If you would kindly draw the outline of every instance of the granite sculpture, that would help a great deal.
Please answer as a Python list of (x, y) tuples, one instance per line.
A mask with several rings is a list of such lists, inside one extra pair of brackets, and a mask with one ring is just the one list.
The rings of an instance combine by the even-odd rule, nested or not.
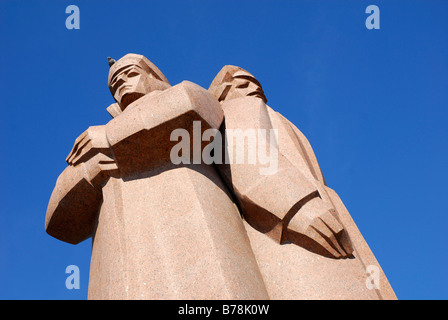
[[(58, 178), (48, 205), (45, 223), (47, 234), (74, 245), (92, 237), (92, 251), (88, 299), (396, 299), (395, 295), (379, 265), (339, 197), (326, 183), (308, 140), (292, 123), (269, 107), (261, 84), (253, 75), (239, 67), (226, 66), (218, 73), (208, 90), (188, 81), (171, 86), (164, 74), (143, 55), (128, 54), (116, 61), (109, 57), (108, 85), (115, 102), (106, 109), (113, 118), (105, 125), (91, 126), (77, 138), (66, 160), (68, 165)], [(262, 170), (267, 164), (260, 161), (238, 163), (226, 160), (235, 145), (229, 142), (229, 132), (250, 132), (274, 132), (274, 135), (244, 135), (241, 140), (245, 149), (249, 149), (261, 139), (269, 154), (275, 154), (275, 171), (266, 173)], [(372, 264), (380, 269), (379, 282), (373, 290), (366, 285), (366, 268)], [(194, 152), (182, 152), (182, 161), (172, 161), (183, 136), (191, 137), (186, 144)], [(207, 150), (216, 161), (205, 161), (204, 156)]]

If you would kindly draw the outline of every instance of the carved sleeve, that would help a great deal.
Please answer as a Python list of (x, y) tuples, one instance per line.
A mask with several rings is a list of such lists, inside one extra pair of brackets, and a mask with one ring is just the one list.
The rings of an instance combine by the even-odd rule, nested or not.
[[(292, 218), (304, 203), (319, 195), (316, 186), (311, 182), (277, 150), (276, 143), (268, 143), (269, 153), (277, 156), (271, 157), (271, 173), (264, 170), (268, 166), (258, 161), (254, 164), (247, 162), (235, 164), (234, 159), (226, 159), (227, 162), (217, 166), (221, 175), (234, 194), (244, 217), (253, 227), (279, 241), (282, 233), (282, 224)], [(238, 140), (244, 142), (244, 150), (251, 148), (250, 143), (258, 144), (257, 149), (261, 146), (257, 140), (258, 132), (264, 130), (267, 136), (273, 128), (265, 105), (262, 100), (248, 97), (228, 101), (222, 104), (225, 118), (225, 123), (221, 129), (222, 133), (226, 137), (225, 152), (234, 154), (235, 150), (228, 150), (233, 147), (229, 142), (230, 132), (235, 137), (235, 130), (240, 130), (240, 134), (246, 135)], [(248, 137), (253, 130), (255, 139)]]
[(87, 166), (84, 162), (77, 166), (69, 166), (62, 172), (57, 181), (49, 202), (46, 215), (45, 228), (48, 234), (58, 239), (69, 243), (76, 244), (90, 237), (93, 232), (97, 215), (102, 199), (102, 192), (90, 183), (87, 171)]

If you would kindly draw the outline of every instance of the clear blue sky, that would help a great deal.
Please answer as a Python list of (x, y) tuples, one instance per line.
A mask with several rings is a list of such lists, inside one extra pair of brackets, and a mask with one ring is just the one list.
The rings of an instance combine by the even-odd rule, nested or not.
[[(58, 176), (66, 166), (65, 159), (76, 137), (91, 125), (105, 124), (110, 118), (105, 109), (113, 100), (107, 87), (107, 56), (118, 58), (129, 52), (144, 54), (160, 68), (173, 85), (187, 79), (206, 88), (224, 64), (239, 65), (255, 75), (262, 83), (270, 105), (298, 126), (311, 142), (329, 185), (338, 192), (380, 263), (399, 299), (448, 299), (447, 205), (448, 151), (448, 1), (366, 1), (362, 0), (342, 1), (231, 1), (20, 1), (2, 0), (0, 4), (1, 118), (0, 183), (0, 299), (86, 299), (91, 247), (90, 239), (75, 247), (52, 238), (44, 232), (45, 213), (49, 198)], [(65, 289), (65, 267), (73, 264), (79, 266), (81, 273), (81, 290)], [(376, 4), (381, 10), (380, 30), (367, 30), (365, 7)], [(65, 8), (71, 4), (79, 5), (81, 21), (79, 30), (67, 30)]]

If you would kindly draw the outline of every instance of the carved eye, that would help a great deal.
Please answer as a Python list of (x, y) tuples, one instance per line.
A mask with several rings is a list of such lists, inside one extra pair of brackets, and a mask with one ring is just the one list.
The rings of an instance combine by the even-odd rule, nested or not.
[(249, 85), (249, 81), (247, 81), (242, 84), (236, 86), (236, 88), (240, 88), (238, 89), (243, 88), (247, 88)]
[(128, 78), (137, 76), (140, 74), (138, 72), (132, 71), (131, 72), (127, 74), (127, 76)]
[(114, 91), (116, 91), (118, 87), (118, 80), (116, 79), (113, 81), (112, 81), (111, 85)]

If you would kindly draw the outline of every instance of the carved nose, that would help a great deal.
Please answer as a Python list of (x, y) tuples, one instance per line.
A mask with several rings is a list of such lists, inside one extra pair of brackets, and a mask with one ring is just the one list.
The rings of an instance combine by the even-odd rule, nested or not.
[(115, 86), (114, 84), (114, 89), (115, 91), (123, 85), (127, 79), (127, 76), (125, 79), (121, 74), (116, 81)]
[(257, 85), (253, 83), (250, 83), (249, 88), (251, 93), (255, 93), (254, 92), (258, 93), (262, 93), (262, 89)]
[(123, 82), (127, 80), (127, 75), (124, 73), (123, 73), (119, 75), (117, 79), (118, 79), (118, 82), (121, 81)]

